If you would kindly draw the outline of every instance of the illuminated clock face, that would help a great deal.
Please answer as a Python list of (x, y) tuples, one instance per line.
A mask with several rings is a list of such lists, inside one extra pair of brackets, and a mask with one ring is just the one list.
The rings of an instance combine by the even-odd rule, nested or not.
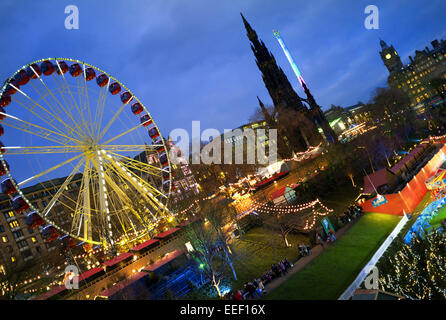
[(385, 57), (386, 59), (390, 59), (391, 58), (391, 54), (388, 53)]

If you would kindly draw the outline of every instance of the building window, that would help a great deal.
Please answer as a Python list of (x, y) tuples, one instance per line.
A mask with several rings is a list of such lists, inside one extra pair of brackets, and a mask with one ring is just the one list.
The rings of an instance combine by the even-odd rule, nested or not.
[(16, 239), (20, 238), (24, 236), (23, 232), (20, 230), (13, 232), (14, 239)]
[(11, 229), (18, 227), (19, 227), (19, 224), (17, 220), (15, 220), (9, 223)]
[(28, 244), (26, 240), (22, 240), (18, 242), (17, 241), (17, 245), (20, 249), (28, 246)]
[(6, 219), (8, 219), (14, 217), (14, 213), (13, 211), (9, 211), (4, 213)]
[(4, 232), (5, 230), (4, 231), (4, 226), (2, 225), (0, 225), (0, 233)]
[(30, 250), (26, 250), (21, 253), (21, 254), (24, 259), (29, 258), (27, 257), (32, 257), (32, 254)]

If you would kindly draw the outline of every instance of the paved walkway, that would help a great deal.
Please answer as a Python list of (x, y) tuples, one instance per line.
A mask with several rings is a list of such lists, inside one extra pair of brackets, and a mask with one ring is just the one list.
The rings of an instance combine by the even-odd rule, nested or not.
[[(293, 263), (293, 267), (284, 275), (271, 281), (265, 286), (266, 294), (268, 294), (276, 288), (278, 287), (290, 278), (294, 274), (301, 270), (314, 259), (322, 253), (329, 247), (333, 244), (331, 243), (325, 243), (323, 248), (322, 245), (318, 245), (312, 248), (309, 256), (302, 257)], [(356, 224), (361, 217), (354, 220), (341, 228), (335, 233), (336, 241), (338, 241), (340, 237), (354, 225)]]

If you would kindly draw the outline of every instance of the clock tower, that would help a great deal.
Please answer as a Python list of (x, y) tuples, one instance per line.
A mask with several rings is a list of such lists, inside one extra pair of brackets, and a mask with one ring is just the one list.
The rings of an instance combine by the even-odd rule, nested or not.
[(399, 56), (393, 46), (394, 45), (388, 46), (385, 41), (381, 40), (380, 39), (380, 44), (382, 49), (381, 53), (380, 51), (381, 58), (386, 66), (390, 73), (401, 70), (403, 67), (403, 65)]

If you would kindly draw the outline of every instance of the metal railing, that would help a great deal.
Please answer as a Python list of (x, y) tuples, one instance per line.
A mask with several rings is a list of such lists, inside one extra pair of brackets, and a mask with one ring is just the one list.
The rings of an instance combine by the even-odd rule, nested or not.
[(375, 266), (378, 261), (393, 241), (401, 231), (408, 221), (409, 220), (405, 214), (396, 226), (390, 235), (386, 239), (370, 260), (366, 265), (360, 272), (354, 281), (350, 285), (341, 295), (337, 300), (347, 300), (351, 298), (356, 290), (363, 282), (367, 276), (371, 269), (371, 268)]

